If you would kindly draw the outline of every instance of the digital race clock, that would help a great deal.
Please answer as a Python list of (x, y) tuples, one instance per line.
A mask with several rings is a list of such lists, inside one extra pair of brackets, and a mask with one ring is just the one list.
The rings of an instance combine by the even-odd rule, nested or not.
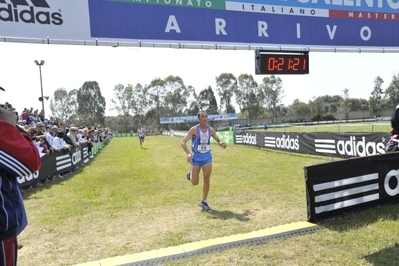
[(259, 51), (255, 51), (255, 74), (268, 74), (272, 75), (289, 74), (309, 74), (309, 57), (308, 52), (298, 52), (276, 53), (272, 53)]

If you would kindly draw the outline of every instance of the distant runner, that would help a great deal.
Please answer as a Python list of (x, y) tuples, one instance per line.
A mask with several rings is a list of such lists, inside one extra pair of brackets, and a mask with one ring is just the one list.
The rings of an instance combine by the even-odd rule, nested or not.
[(142, 144), (144, 143), (145, 135), (145, 130), (141, 128), (143, 127), (139, 126), (138, 131), (137, 131), (140, 143), (140, 147), (142, 148)]

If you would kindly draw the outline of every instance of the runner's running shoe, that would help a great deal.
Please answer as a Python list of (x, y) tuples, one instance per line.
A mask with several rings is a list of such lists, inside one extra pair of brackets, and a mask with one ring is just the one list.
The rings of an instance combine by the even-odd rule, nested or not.
[(206, 201), (207, 200), (202, 200), (201, 203), (202, 208), (205, 210), (211, 210), (211, 208)]
[(186, 177), (190, 182), (191, 179), (191, 173), (192, 171), (191, 166), (188, 172), (187, 171)]

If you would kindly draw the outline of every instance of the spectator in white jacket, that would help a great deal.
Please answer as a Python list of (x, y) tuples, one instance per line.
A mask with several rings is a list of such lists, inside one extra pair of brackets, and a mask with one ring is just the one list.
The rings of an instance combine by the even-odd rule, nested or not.
[(56, 138), (55, 136), (53, 140), (53, 144), (52, 146), (55, 151), (62, 151), (60, 150), (70, 151), (70, 146), (65, 142), (63, 138), (64, 138), (64, 132), (60, 131), (61, 132), (57, 132)]
[(52, 126), (51, 125), (46, 133), (46, 139), (48, 143), (49, 143), (52, 148), (53, 146), (53, 140), (55, 136), (55, 133), (58, 128), (57, 126), (53, 125)]

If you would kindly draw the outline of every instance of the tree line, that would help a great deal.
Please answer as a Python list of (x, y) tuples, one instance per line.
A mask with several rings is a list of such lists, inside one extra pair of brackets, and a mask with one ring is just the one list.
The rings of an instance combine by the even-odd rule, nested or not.
[[(127, 132), (137, 129), (138, 125), (144, 125), (148, 128), (160, 128), (160, 117), (183, 116), (189, 116), (196, 115), (199, 110), (206, 110), (209, 114), (228, 113), (239, 113), (239, 118), (249, 120), (267, 118), (273, 123), (277, 123), (278, 117), (286, 116), (295, 117), (294, 121), (303, 120), (321, 121), (334, 118), (334, 113), (342, 111), (347, 119), (350, 111), (367, 111), (370, 117), (378, 116), (380, 111), (387, 108), (394, 108), (399, 102), (399, 75), (394, 75), (388, 89), (382, 90), (383, 79), (379, 76), (374, 79), (374, 85), (368, 99), (349, 98), (349, 89), (344, 88), (341, 95), (329, 95), (314, 97), (306, 103), (297, 99), (290, 105), (286, 106), (281, 102), (284, 98), (283, 82), (280, 78), (273, 75), (264, 77), (260, 83), (256, 82), (251, 74), (242, 74), (237, 77), (230, 73), (223, 73), (215, 77), (216, 91), (221, 103), (217, 102), (214, 89), (210, 86), (201, 90), (198, 95), (192, 85), (185, 85), (181, 77), (171, 75), (163, 79), (159, 78), (154, 79), (146, 86), (139, 83), (135, 85), (129, 84), (125, 86), (121, 84), (116, 85), (113, 90), (114, 97), (110, 100), (111, 110), (115, 110), (118, 115), (111, 117), (105, 117), (106, 102), (96, 81), (86, 81), (81, 88), (68, 91), (63, 88), (57, 89), (50, 101), (51, 114), (61, 122), (71, 123), (79, 125), (100, 125)], [(186, 129), (188, 125), (180, 124), (173, 127)]]

